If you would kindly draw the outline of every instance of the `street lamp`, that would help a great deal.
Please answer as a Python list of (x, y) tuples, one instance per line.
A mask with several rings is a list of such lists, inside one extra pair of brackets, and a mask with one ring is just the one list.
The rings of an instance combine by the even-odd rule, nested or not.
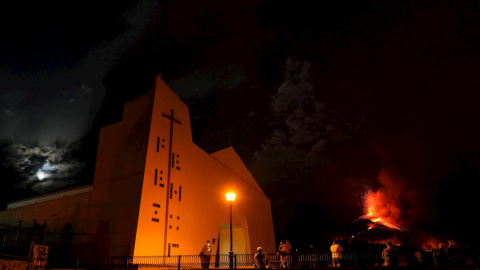
[(233, 244), (232, 225), (232, 209), (233, 203), (235, 200), (235, 193), (229, 193), (227, 194), (226, 195), (227, 201), (231, 202), (230, 203), (230, 250), (229, 254), (230, 262), (230, 269), (233, 269), (233, 254), (234, 256), (233, 248)]

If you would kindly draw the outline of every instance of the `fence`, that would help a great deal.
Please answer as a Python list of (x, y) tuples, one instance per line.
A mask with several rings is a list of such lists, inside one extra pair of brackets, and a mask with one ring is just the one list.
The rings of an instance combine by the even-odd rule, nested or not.
[[(178, 255), (176, 256), (157, 256), (131, 257), (75, 258), (71, 261), (67, 268), (84, 269), (118, 269), (124, 270), (147, 269), (202, 269), (202, 261), (199, 255)], [(287, 268), (315, 268), (319, 269), (323, 268), (330, 267), (332, 259), (331, 253), (292, 253), (286, 258)], [(382, 263), (381, 253), (375, 252), (351, 253), (343, 252), (342, 268), (357, 269), (365, 269), (378, 268)], [(479, 270), (480, 265), (476, 264), (467, 264), (444, 266), (436, 266), (425, 262), (401, 260), (399, 268), (407, 269), (438, 269)], [(254, 254), (234, 254), (232, 258), (232, 268), (237, 269), (242, 269), (255, 268), (254, 258)], [(208, 264), (210, 269), (230, 269), (230, 254), (210, 255)], [(278, 254), (266, 254), (267, 268), (279, 269), (281, 261)]]
[(33, 242), (38, 242), (39, 239), (42, 239), (45, 232), (45, 225), (38, 225), (35, 220), (32, 226), (28, 227), (24, 227), (20, 221), (17, 225), (12, 225), (4, 223), (0, 223), (0, 254), (6, 255), (19, 256), (29, 256), (30, 247)]
[(29, 246), (31, 242), (37, 240), (42, 239), (45, 231), (45, 225), (38, 225), (35, 220), (31, 227), (22, 227), (21, 221), (17, 226), (5, 223), (0, 223), (0, 247), (28, 245)]

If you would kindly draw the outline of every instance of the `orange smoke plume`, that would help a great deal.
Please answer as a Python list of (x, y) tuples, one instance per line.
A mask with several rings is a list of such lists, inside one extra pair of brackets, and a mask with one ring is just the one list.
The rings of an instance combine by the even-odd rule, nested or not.
[[(381, 201), (381, 193), (377, 192), (376, 194), (370, 191), (365, 195), (365, 203), (364, 201), (365, 209), (365, 215), (361, 216), (362, 219), (369, 219), (372, 223), (368, 229), (375, 227), (375, 224), (380, 224), (389, 228), (398, 230), (403, 231), (408, 231), (407, 229), (397, 224), (391, 219), (392, 214), (398, 210), (392, 206)], [(388, 207), (392, 207), (394, 211)]]
[(402, 216), (402, 208), (401, 210), (402, 201), (408, 200), (411, 195), (405, 187), (404, 182), (401, 178), (397, 177), (392, 171), (384, 169), (380, 171), (378, 177), (379, 181), (383, 186), (375, 192), (369, 191), (364, 194), (364, 215), (359, 218), (370, 220), (372, 223), (369, 228), (377, 227), (380, 224), (386, 227), (405, 232), (409, 230), (398, 224), (403, 223)]

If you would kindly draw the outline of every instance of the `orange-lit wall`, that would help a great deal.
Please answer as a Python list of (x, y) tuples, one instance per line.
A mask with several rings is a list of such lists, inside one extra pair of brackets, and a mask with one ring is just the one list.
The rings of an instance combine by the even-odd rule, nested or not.
[(0, 212), (0, 221), (5, 223), (14, 225), (18, 224), (18, 220), (22, 220), (22, 226), (27, 227), (31, 227), (35, 219), (38, 224), (42, 225), (46, 223), (48, 232), (59, 232), (66, 223), (79, 224), (87, 216), (90, 197), (91, 193), (84, 193), (81, 194), (33, 204), (22, 207), (1, 211)]
[[(75, 232), (85, 232), (85, 220), (88, 214), (91, 192), (79, 194), (31, 204), (3, 211), (0, 211), (0, 221), (9, 224), (14, 225), (18, 225), (18, 220), (22, 220), (22, 227), (32, 227), (35, 219), (38, 225), (46, 225), (44, 240), (48, 243), (55, 242), (59, 243), (62, 236), (62, 228), (68, 223), (72, 224)], [(72, 252), (83, 252), (83, 248), (88, 241), (89, 237), (88, 233), (83, 233), (72, 238)]]
[(101, 129), (97, 153), (96, 165), (90, 211), (88, 219), (90, 225), (89, 230), (95, 232), (95, 254), (103, 256), (121, 256), (132, 255), (137, 226), (137, 221), (141, 196), (147, 148), (149, 127), (151, 116), (152, 101), (147, 95), (125, 103), (122, 121)]
[[(155, 81), (153, 91), (125, 104), (122, 121), (102, 128), (100, 133), (93, 187), (93, 192), (84, 195), (19, 208), (0, 212), (0, 221), (4, 221), (7, 217), (15, 223), (18, 218), (30, 215), (41, 222), (51, 217), (51, 211), (56, 210), (58, 224), (72, 223), (75, 231), (85, 235), (78, 241), (93, 243), (86, 256), (132, 256), (187, 255), (197, 254), (208, 239), (213, 243), (213, 252), (229, 250), (230, 239), (225, 239), (225, 234), (229, 235), (230, 213), (230, 203), (226, 201), (225, 194), (233, 190), (237, 195), (232, 208), (234, 253), (254, 253), (257, 246), (262, 246), (265, 252), (276, 252), (270, 202), (231, 146), (210, 155), (192, 143), (189, 109), (158, 76)], [(170, 120), (173, 113), (174, 123)], [(27, 214), (33, 211), (35, 215)]]
[[(158, 255), (197, 254), (207, 240), (219, 239), (220, 223), (229, 224), (229, 205), (224, 194), (231, 190), (237, 193), (237, 199), (234, 203), (233, 225), (242, 228), (247, 235), (243, 238), (246, 246), (240, 252), (254, 252), (257, 246), (263, 246), (266, 252), (275, 252), (275, 247), (270, 202), (246, 168), (232, 147), (220, 151), (211, 155), (205, 152), (192, 142), (188, 108), (158, 77), (155, 86), (155, 96), (146, 165), (135, 250), (137, 256)], [(154, 170), (163, 172), (161, 180), (154, 184)], [(173, 190), (171, 200), (168, 191), (168, 175), (170, 175), (170, 183)], [(170, 150), (170, 127), (173, 126), (172, 149)], [(171, 116), (172, 110), (175, 121), (173, 125), (165, 115)], [(160, 202), (160, 212), (151, 205), (155, 202)], [(218, 241), (213, 246), (213, 251), (217, 250)], [(160, 146), (158, 152), (156, 145), (159, 138)], [(158, 218), (160, 222), (152, 222), (152, 218)], [(165, 213), (168, 199), (168, 213)], [(180, 202), (180, 186), (182, 198)], [(166, 223), (166, 234), (164, 230)], [(161, 182), (164, 186), (160, 187)]]

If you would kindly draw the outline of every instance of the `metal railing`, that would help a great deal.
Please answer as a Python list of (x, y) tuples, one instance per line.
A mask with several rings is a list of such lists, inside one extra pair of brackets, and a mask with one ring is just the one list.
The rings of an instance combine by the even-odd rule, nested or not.
[[(202, 269), (202, 258), (198, 255), (179, 255), (175, 256), (154, 256), (132, 257), (99, 257), (95, 258), (87, 257), (81, 257), (73, 258), (63, 268), (73, 269), (106, 270), (112, 270), (167, 269)], [(442, 266), (437, 266), (430, 264), (401, 264), (397, 267), (381, 267), (381, 255), (376, 252), (364, 252), (362, 253), (342, 253), (342, 264), (339, 268), (350, 269), (402, 269), (425, 270), (435, 270), (439, 269), (448, 270), (480, 270), (480, 264), (453, 264)], [(293, 253), (286, 257), (287, 268), (299, 268), (331, 269), (331, 262), (332, 258), (331, 253)], [(253, 254), (234, 254), (233, 269), (254, 269), (255, 267)], [(210, 255), (209, 269), (229, 269), (229, 254)], [(16, 260), (28, 262), (28, 269), (46, 270), (53, 267), (47, 265), (45, 261), (28, 261), (28, 258), (19, 258), (10, 256), (2, 259)], [(267, 268), (274, 269), (280, 269), (280, 259), (278, 254), (266, 254)]]
[[(130, 257), (79, 258), (75, 258), (75, 262), (69, 265), (69, 268), (82, 269), (119, 269), (123, 270), (144, 269), (202, 269), (202, 258), (198, 255), (177, 255), (175, 256), (152, 256)], [(287, 268), (322, 268), (331, 266), (332, 256), (328, 251), (324, 253), (292, 253), (285, 258), (285, 263)], [(382, 265), (381, 253), (377, 252), (342, 252), (341, 267), (360, 268), (365, 269), (378, 267)], [(242, 269), (255, 268), (254, 254), (234, 254), (233, 259), (233, 269)], [(229, 269), (230, 265), (230, 259), (229, 254), (210, 255), (207, 261), (210, 269)], [(282, 268), (279, 254), (272, 254), (265, 254), (266, 264), (268, 268)], [(411, 269), (441, 269), (433, 265), (408, 262), (404, 260), (399, 267)], [(455, 265), (455, 268), (441, 267), (443, 269), (459, 269), (463, 270), (480, 269), (478, 265), (471, 265), (464, 264), (460, 265)]]
[(38, 225), (34, 219), (34, 223), (28, 227), (24, 227), (20, 221), (18, 225), (13, 225), (5, 223), (0, 223), (0, 247), (6, 247), (26, 245), (28, 246), (32, 241), (36, 241), (43, 238), (45, 230), (45, 225)]

